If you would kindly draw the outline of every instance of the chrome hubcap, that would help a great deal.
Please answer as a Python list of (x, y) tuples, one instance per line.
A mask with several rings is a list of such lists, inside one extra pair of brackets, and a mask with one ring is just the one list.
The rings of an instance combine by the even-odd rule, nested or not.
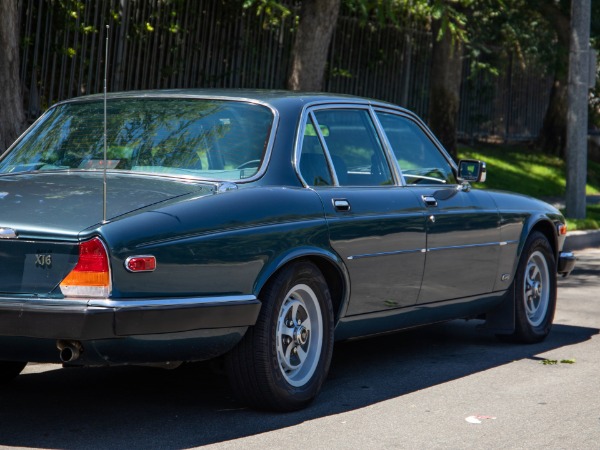
[(550, 296), (549, 289), (549, 269), (545, 258), (541, 252), (537, 251), (530, 256), (527, 264), (523, 289), (524, 289), (524, 300), (527, 319), (532, 326), (539, 326), (544, 320), (546, 316)]
[(296, 345), (301, 346), (305, 345), (308, 341), (308, 330), (303, 326), (299, 326), (294, 328), (294, 341)]
[(323, 333), (323, 321), (317, 297), (313, 290), (308, 285), (300, 284), (295, 286), (288, 292), (279, 312), (276, 333), (278, 362), (282, 373), (287, 382), (296, 387), (302, 386), (308, 382), (316, 370), (321, 352)]

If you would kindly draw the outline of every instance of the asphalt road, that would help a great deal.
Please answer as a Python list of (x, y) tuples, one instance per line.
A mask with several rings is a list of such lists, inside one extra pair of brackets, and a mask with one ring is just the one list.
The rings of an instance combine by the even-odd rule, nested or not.
[(0, 448), (152, 448), (171, 449), (202, 447), (225, 449), (363, 449), (374, 448), (441, 449), (600, 449), (600, 249), (579, 251), (578, 267), (571, 277), (559, 281), (559, 304), (554, 327), (546, 342), (529, 346), (508, 345), (479, 330), (476, 322), (453, 322), (408, 332), (336, 345), (330, 377), (317, 401), (305, 411), (289, 414), (273, 414), (243, 409), (232, 400), (225, 379), (204, 366), (190, 366), (171, 371), (149, 368), (66, 369), (50, 365), (30, 365), (11, 385), (0, 390)]

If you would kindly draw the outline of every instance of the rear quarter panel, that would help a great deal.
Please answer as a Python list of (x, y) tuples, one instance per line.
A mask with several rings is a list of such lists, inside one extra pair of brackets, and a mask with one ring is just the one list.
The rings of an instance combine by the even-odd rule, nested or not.
[[(325, 251), (329, 248), (328, 234), (321, 203), (317, 195), (309, 189), (295, 188), (256, 187), (199, 197), (193, 197), (159, 209), (145, 211), (103, 226), (100, 231), (108, 243), (112, 265), (113, 297), (155, 297), (202, 295), (257, 294), (270, 273), (292, 253)], [(154, 255), (158, 261), (156, 271), (147, 273), (131, 273), (126, 270), (124, 264), (126, 258), (135, 255)]]

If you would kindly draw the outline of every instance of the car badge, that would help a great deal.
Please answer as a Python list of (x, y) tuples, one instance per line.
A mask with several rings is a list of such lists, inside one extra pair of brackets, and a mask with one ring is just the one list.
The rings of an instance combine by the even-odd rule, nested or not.
[(10, 228), (8, 228), (0, 227), (0, 239), (9, 239), (16, 238), (17, 236), (16, 231)]

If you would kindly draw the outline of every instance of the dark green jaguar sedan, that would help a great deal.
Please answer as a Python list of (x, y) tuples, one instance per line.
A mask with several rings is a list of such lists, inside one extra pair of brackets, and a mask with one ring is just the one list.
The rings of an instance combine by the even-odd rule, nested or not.
[(527, 343), (542, 341), (551, 329), (557, 297), (556, 278), (573, 270), (575, 256), (562, 251), (566, 233), (565, 218), (553, 207), (535, 199), (514, 194), (473, 189), (471, 183), (485, 181), (486, 163), (471, 160), (455, 163), (419, 118), (406, 110), (387, 103), (347, 96), (266, 91), (175, 90), (121, 93), (76, 98), (51, 107), (0, 159), (0, 380), (7, 381), (19, 374), (27, 362), (53, 362), (75, 367), (129, 364), (176, 364), (222, 357), (234, 392), (241, 401), (253, 407), (287, 411), (302, 408), (317, 396), (328, 373), (334, 341), (364, 336), (460, 318), (480, 318), (500, 338)]

